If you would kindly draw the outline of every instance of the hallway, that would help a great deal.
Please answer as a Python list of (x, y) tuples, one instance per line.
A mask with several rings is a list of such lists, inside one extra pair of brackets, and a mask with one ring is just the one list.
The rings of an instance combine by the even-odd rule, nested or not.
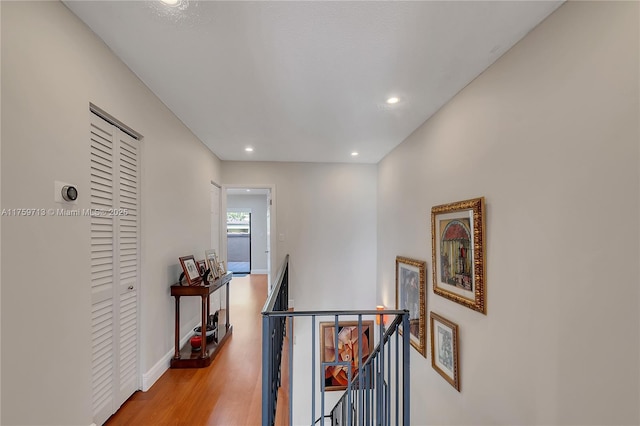
[(230, 284), (230, 321), (233, 326), (233, 334), (223, 349), (208, 368), (198, 369), (169, 369), (151, 388), (148, 392), (137, 392), (104, 424), (109, 426), (122, 425), (182, 425), (186, 426), (203, 425), (259, 425), (261, 417), (261, 317), (260, 312), (267, 297), (267, 275), (250, 275), (245, 277), (234, 277)]

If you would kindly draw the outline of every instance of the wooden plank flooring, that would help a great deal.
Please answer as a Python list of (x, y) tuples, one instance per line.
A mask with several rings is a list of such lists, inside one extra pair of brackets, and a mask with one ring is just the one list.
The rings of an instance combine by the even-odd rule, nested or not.
[[(261, 318), (260, 311), (267, 297), (267, 275), (250, 275), (233, 278), (230, 287), (230, 321), (233, 326), (233, 335), (209, 367), (201, 369), (169, 369), (152, 387), (148, 392), (137, 392), (104, 424), (108, 426), (123, 425), (182, 425), (186, 426), (209, 425), (233, 426), (238, 425), (261, 425)], [(280, 408), (281, 403), (286, 402), (286, 397), (279, 397), (278, 424), (288, 424), (288, 408)], [(288, 382), (283, 379), (283, 387)]]

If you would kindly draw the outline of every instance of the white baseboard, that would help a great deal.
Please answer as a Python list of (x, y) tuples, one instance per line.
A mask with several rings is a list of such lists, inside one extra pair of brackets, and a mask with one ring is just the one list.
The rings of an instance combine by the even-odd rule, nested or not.
[[(170, 367), (170, 361), (173, 357), (175, 352), (175, 346), (170, 351), (165, 354), (149, 371), (143, 374), (142, 381), (142, 391), (144, 392), (148, 391), (151, 387)], [(193, 334), (192, 332), (189, 332), (181, 338), (179, 345), (181, 347), (186, 344)], [(189, 329), (191, 330), (200, 324), (199, 320), (193, 321)]]
[(266, 269), (252, 269), (251, 272), (251, 274), (268, 274), (268, 270)]
[(142, 391), (144, 392), (148, 391), (151, 387), (164, 373), (169, 367), (171, 358), (175, 354), (173, 349), (166, 354), (147, 372), (143, 374), (142, 383)]

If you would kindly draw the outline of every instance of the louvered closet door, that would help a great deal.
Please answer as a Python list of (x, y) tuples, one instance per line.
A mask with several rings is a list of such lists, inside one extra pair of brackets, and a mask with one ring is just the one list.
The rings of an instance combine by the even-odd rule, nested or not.
[(138, 142), (112, 125), (92, 114), (91, 123), (91, 256), (92, 324), (92, 373), (94, 422), (99, 425), (105, 422), (138, 387), (138, 376), (137, 297), (139, 270), (139, 171)]

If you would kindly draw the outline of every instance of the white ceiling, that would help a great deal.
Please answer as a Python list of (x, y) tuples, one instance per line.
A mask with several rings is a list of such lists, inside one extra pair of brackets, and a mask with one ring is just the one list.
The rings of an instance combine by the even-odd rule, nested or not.
[[(237, 160), (377, 163), (443, 105), (560, 5), (562, 1), (420, 1), (404, 2), (388, 1), (232, 2), (183, 0), (174, 8), (155, 1), (65, 1), (66, 5), (90, 27), (189, 128), (222, 160)], [(390, 96), (399, 96), (400, 102), (392, 107), (384, 102)], [(250, 145), (256, 150), (249, 154), (243, 150)], [(349, 155), (354, 150), (361, 154), (357, 157)]]

